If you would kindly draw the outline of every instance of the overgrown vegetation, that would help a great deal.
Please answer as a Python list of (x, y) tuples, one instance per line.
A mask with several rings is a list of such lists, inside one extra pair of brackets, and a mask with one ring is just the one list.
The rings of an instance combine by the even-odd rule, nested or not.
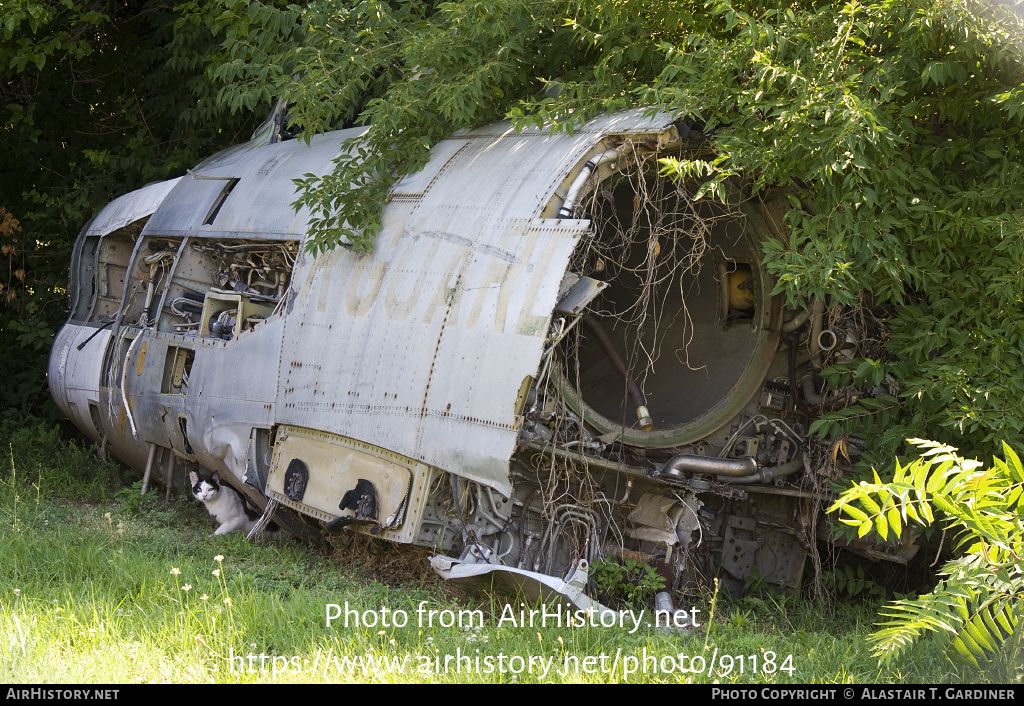
[(593, 591), (592, 595), (601, 603), (613, 608), (626, 607), (638, 609), (646, 605), (652, 605), (657, 592), (665, 590), (665, 579), (657, 573), (654, 567), (639, 561), (629, 559), (619, 562), (606, 557), (593, 565), (590, 570)]
[(888, 331), (876, 358), (856, 361), (825, 376), (834, 390), (861, 390), (876, 380), (894, 380), (896, 396), (863, 395), (854, 405), (829, 413), (815, 430), (835, 440), (854, 435), (870, 440), (868, 461), (882, 469), (908, 436), (934, 437), (980, 453), (1004, 438), (1015, 446), (1024, 442), (1019, 375), (1024, 317), (1019, 292), (1024, 291), (1022, 128), (1024, 105), (1021, 20), (1006, 8), (972, 0), (780, 3), (759, 0), (661, 3), (638, 0), (533, 3), (503, 0), (441, 3), (317, 0), (302, 3), (196, 0), (174, 6), (17, 0), (5, 14), (0, 54), (6, 116), (3, 131), (4, 252), (9, 264), (2, 346), (13, 375), (7, 407), (51, 412), (40, 372), (63, 310), (65, 265), (73, 236), (92, 212), (115, 195), (149, 181), (176, 175), (221, 145), (241, 139), (277, 96), (288, 97), (291, 120), (304, 137), (332, 128), (366, 124), (370, 130), (327, 178), (305, 180), (297, 198), (314, 212), (308, 248), (324, 251), (343, 242), (369, 248), (389, 188), (401, 175), (424, 164), (430, 146), (454, 131), (501, 119), (568, 130), (595, 113), (636, 105), (657, 106), (685, 119), (689, 142), (712, 147), (715, 157), (705, 161), (665, 160), (667, 171), (696, 180), (692, 196), (726, 197), (725, 182), (736, 185), (732, 199), (784, 194), (791, 206), (784, 218), (789, 237), (765, 243), (765, 261), (790, 303), (826, 296), (836, 315), (858, 309), (883, 319)]
[(883, 484), (876, 474), (874, 483), (863, 482), (847, 489), (831, 509), (847, 516), (841, 521), (857, 529), (858, 537), (876, 533), (884, 541), (890, 532), (898, 536), (910, 530), (910, 523), (927, 526), (936, 521), (936, 510), (945, 517), (944, 535), (950, 532), (957, 556), (943, 567), (941, 574), (947, 577), (929, 594), (888, 604), (882, 614), (891, 618), (871, 637), (875, 653), (887, 659), (901, 655), (925, 632), (936, 632), (962, 657), (976, 665), (1001, 653), (1021, 649), (1021, 604), (1024, 594), (1024, 513), (1020, 508), (1024, 487), (1024, 467), (1011, 447), (1003, 445), (1005, 460), (995, 457), (990, 468), (982, 471), (982, 463), (960, 457), (955, 448), (933, 442), (914, 440), (923, 455), (905, 467), (897, 463), (894, 480)]
[[(845, 453), (847, 440), (867, 440), (862, 466), (881, 469), (873, 484), (881, 493), (905, 437), (933, 437), (977, 456), (989, 453), (1000, 439), (1024, 448), (1024, 380), (1017, 373), (1024, 361), (1024, 173), (1024, 71), (1021, 20), (1007, 10), (974, 0), (775, 3), (753, 0), (703, 2), (479, 0), (448, 2), (190, 0), (172, 7), (153, 2), (16, 0), (5, 3), (0, 40), (0, 250), (8, 265), (0, 290), (5, 435), (31, 415), (55, 416), (44, 377), (51, 339), (65, 316), (67, 266), (74, 235), (109, 199), (151, 181), (173, 177), (222, 146), (244, 139), (278, 96), (292, 102), (291, 121), (305, 139), (322, 130), (365, 124), (370, 130), (328, 177), (303, 181), (297, 199), (313, 211), (309, 248), (370, 247), (391, 184), (426, 161), (430, 146), (454, 131), (505, 118), (569, 131), (593, 114), (641, 104), (673, 112), (691, 143), (714, 150), (708, 160), (664, 160), (665, 171), (682, 178), (691, 198), (785, 198), (785, 238), (765, 243), (765, 260), (789, 303), (827, 299), (835, 318), (874, 317), (886, 325), (875, 355), (823, 371), (828, 386), (859, 400), (822, 416), (813, 430)], [(90, 551), (78, 536), (46, 528), (47, 496), (107, 502), (119, 484), (115, 466), (92, 467), (84, 453), (62, 445), (51, 474), (47, 454), (14, 464), (18, 445), (53, 433), (33, 428), (11, 441), (12, 467), (3, 508), (13, 515), (8, 544), (36, 553), (35, 536)], [(967, 627), (999, 616), (965, 593), (962, 625), (981, 653), (959, 638), (969, 654), (989, 653)], [(899, 527), (885, 512), (873, 531)], [(963, 562), (943, 585), (958, 590)], [(36, 509), (28, 502), (35, 467)], [(155, 564), (143, 580), (157, 586)]]

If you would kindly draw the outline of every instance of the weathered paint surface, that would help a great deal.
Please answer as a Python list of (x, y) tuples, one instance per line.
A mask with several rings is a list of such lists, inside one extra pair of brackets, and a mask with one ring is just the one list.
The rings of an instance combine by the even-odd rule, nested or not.
[[(315, 136), (307, 146), (303, 141), (293, 140), (264, 146), (235, 154), (180, 180), (144, 228), (143, 235), (300, 240), (304, 238), (309, 214), (305, 208), (297, 212), (291, 205), (295, 200), (295, 184), (291, 181), (307, 173), (320, 174), (329, 173), (345, 139), (356, 137), (366, 130), (362, 128)], [(233, 178), (238, 180), (210, 223), (206, 223), (219, 197)]]
[(535, 374), (561, 279), (577, 241), (588, 233), (589, 221), (536, 218), (564, 178), (610, 130), (652, 129), (652, 124), (636, 115), (633, 121), (603, 118), (572, 136), (487, 128), (459, 135), (438, 145), (427, 168), (398, 184), (371, 254), (339, 250), (297, 263), (295, 297), (289, 301), (279, 376), (278, 421), (348, 435), (508, 492), (508, 465), (519, 427), (513, 408), (524, 377)]
[[(141, 332), (147, 353), (127, 345), (137, 332), (104, 333), (80, 354), (69, 346), (96, 331), (94, 326), (68, 326), (52, 361), (59, 376), (72, 364), (83, 374), (54, 384), (55, 395), (65, 412), (87, 429), (88, 411), (73, 408), (71, 396), (95, 401), (112, 451), (135, 464), (152, 442), (213, 469), (243, 476), (252, 431), (284, 423), (361, 440), (508, 493), (508, 464), (519, 427), (514, 405), (525, 377), (536, 374), (558, 287), (574, 247), (588, 232), (588, 221), (540, 218), (556, 191), (609, 134), (655, 134), (671, 124), (664, 115), (651, 121), (638, 110), (596, 119), (570, 135), (533, 130), (517, 133), (506, 123), (458, 134), (436, 146), (427, 167), (396, 185), (372, 254), (342, 248), (315, 257), (299, 256), (285, 305), (263, 325), (228, 342), (147, 330)], [(316, 136), (309, 146), (297, 140), (234, 152), (183, 178), (148, 187), (115, 201), (95, 219), (87, 234), (100, 237), (152, 212), (142, 231), (143, 238), (302, 240), (309, 213), (293, 210), (296, 177), (329, 172), (344, 140), (361, 134), (361, 129)], [(196, 351), (187, 395), (160, 391), (170, 346)], [(120, 372), (127, 366), (124, 394), (131, 420), (121, 399)]]
[[(648, 370), (648, 406), (661, 425), (649, 433), (611, 419), (622, 403), (621, 373), (581, 337), (557, 341), (600, 289), (593, 316), (616, 317), (615, 293), (629, 306), (630, 284), (585, 260), (616, 236), (595, 206), (595, 223), (555, 217), (588, 160), (611, 153), (596, 169), (602, 179), (621, 169), (617, 161), (687, 150), (664, 114), (649, 120), (640, 109), (596, 119), (569, 135), (533, 130), (516, 133), (507, 122), (457, 134), (435, 146), (427, 166), (394, 186), (372, 253), (339, 248), (315, 257), (300, 253), (310, 214), (293, 208), (296, 178), (329, 172), (345, 140), (362, 134), (359, 129), (266, 145), (252, 141), (215, 156), (185, 177), (128, 194), (104, 209), (78, 239), (72, 266), (73, 315), (56, 340), (49, 368), (55, 401), (78, 426), (140, 472), (154, 447), (154, 480), (185, 463), (214, 471), (300, 536), (355, 529), (461, 556), (435, 559), (435, 569), (452, 578), (483, 576), (563, 596), (580, 608), (592, 604), (584, 594), (588, 562), (604, 556), (670, 557), (680, 583), (693, 573), (686, 554), (715, 534), (744, 552), (704, 548), (739, 583), (757, 566), (768, 581), (797, 588), (804, 566), (805, 523), (794, 498), (816, 497), (802, 490), (743, 485), (665, 474), (644, 450), (695, 446), (671, 452), (791, 468), (802, 437), (786, 426), (743, 430), (783, 409), (788, 356), (777, 353), (781, 307), (771, 305), (771, 284), (759, 261), (758, 241), (765, 237), (756, 214), (731, 214), (712, 240), (706, 271), (685, 281), (671, 306), (692, 307), (684, 325), (658, 320), (659, 344), (680, 352), (699, 333), (694, 357)], [(749, 268), (754, 311), (732, 319), (713, 259)], [(596, 274), (591, 290), (556, 327), (551, 320), (574, 253), (574, 275)], [(373, 499), (379, 511), (375, 522), (349, 516), (352, 498)], [(539, 493), (543, 478), (555, 478), (564, 490), (553, 504)], [(615, 205), (619, 189), (637, 189), (631, 180), (612, 179), (604, 196)], [(627, 249), (602, 251), (628, 271)], [(577, 385), (559, 384), (575, 355)], [(637, 213), (638, 189), (617, 209)], [(662, 191), (651, 203), (670, 212)]]
[(102, 209), (86, 227), (86, 235), (104, 235), (152, 214), (174, 188), (183, 178), (178, 178), (149, 185), (116, 199)]

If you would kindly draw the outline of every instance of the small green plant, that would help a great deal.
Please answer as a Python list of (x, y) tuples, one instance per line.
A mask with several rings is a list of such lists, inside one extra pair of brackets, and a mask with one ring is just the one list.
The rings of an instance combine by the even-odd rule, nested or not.
[(749, 610), (742, 610), (738, 608), (733, 611), (728, 620), (729, 624), (734, 628), (741, 629), (748, 627), (751, 621), (753, 614), (753, 612)]
[(764, 576), (756, 565), (754, 565), (744, 580), (744, 591), (747, 595), (759, 593), (764, 590), (769, 586), (765, 580)]
[(653, 598), (654, 594), (665, 589), (665, 581), (652, 566), (638, 561), (626, 559), (622, 564), (607, 558), (594, 564), (591, 571), (591, 578), (594, 583), (598, 597), (604, 602), (614, 606), (622, 605), (636, 607)]
[(855, 568), (848, 566), (835, 568), (835, 571), (824, 572), (822, 578), (825, 588), (839, 595), (849, 598), (853, 598), (862, 594), (879, 599), (886, 598), (886, 592), (884, 588), (867, 577), (862, 567)]
[(1018, 626), (1021, 601), (1024, 597), (1024, 509), (1021, 502), (1024, 491), (1024, 467), (1010, 445), (1002, 444), (1005, 461), (996, 457), (989, 469), (983, 470), (981, 461), (961, 459), (955, 448), (930, 441), (910, 439), (922, 452), (922, 457), (904, 467), (897, 461), (893, 482), (882, 483), (876, 472), (873, 483), (863, 482), (847, 489), (829, 510), (840, 512), (840, 521), (855, 528), (861, 537), (875, 531), (884, 542), (891, 531), (898, 539), (909, 521), (928, 526), (937, 519), (934, 508), (944, 514), (945, 529), (955, 536), (959, 556), (945, 565), (941, 574), (947, 577), (929, 594), (888, 604), (881, 613), (890, 618), (872, 636), (876, 656), (888, 659), (899, 655), (926, 630), (944, 636), (959, 655), (976, 666), (1000, 654), (1004, 644)]
[(155, 503), (157, 497), (155, 490), (150, 490), (144, 495), (141, 494), (143, 480), (138, 480), (129, 487), (121, 489), (115, 493), (115, 497), (124, 510), (132, 514), (138, 514), (146, 507)]
[(1009, 683), (1024, 684), (1024, 623), (1018, 623), (1015, 633), (1003, 645), (1001, 650), (985, 668), (985, 677), (992, 683)]

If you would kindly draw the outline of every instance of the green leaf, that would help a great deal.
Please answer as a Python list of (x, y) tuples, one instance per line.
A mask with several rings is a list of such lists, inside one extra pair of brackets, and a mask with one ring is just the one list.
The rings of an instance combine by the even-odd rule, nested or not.
[(925, 483), (928, 472), (931, 466), (922, 459), (917, 459), (910, 465), (913, 470), (913, 484), (915, 488), (925, 488)]
[(842, 507), (843, 511), (855, 520), (862, 521), (868, 519), (868, 515), (851, 503)]
[(952, 641), (953, 646), (959, 655), (976, 667), (980, 667), (977, 659), (975, 653), (980, 651), (975, 644), (970, 646), (974, 649), (968, 648), (969, 638), (964, 638), (957, 636)]
[(1009, 445), (1002, 441), (1003, 453), (1009, 466), (1012, 470), (1012, 479), (1018, 483), (1024, 483), (1024, 468), (1019, 457)]
[[(896, 507), (890, 507), (886, 514), (888, 525), (890, 526), (897, 537), (901, 537), (901, 517), (899, 512)], [(885, 538), (883, 535), (883, 541)]]

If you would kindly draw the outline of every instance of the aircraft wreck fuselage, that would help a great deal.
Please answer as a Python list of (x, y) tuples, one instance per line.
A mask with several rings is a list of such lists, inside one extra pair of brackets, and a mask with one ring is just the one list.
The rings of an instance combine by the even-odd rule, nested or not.
[[(71, 268), (72, 315), (55, 340), (48, 377), (55, 400), (80, 430), (150, 480), (179, 485), (188, 470), (216, 471), (280, 524), (303, 536), (356, 531), (436, 549), (435, 568), (448, 577), (496, 574), (522, 584), (543, 584), (585, 607), (586, 567), (607, 555), (656, 563), (678, 589), (719, 572), (739, 584), (756, 566), (768, 582), (798, 588), (813, 534), (815, 494), (787, 483), (803, 475), (806, 426), (783, 419), (797, 401), (822, 347), (836, 342), (822, 327), (822, 311), (786, 312), (760, 262), (761, 240), (777, 236), (770, 205), (729, 208), (690, 200), (684, 188), (657, 176), (656, 158), (698, 151), (669, 119), (634, 111), (594, 120), (570, 135), (496, 125), (454, 135), (434, 147), (429, 164), (394, 187), (372, 253), (341, 248), (313, 257), (303, 249), (308, 212), (293, 210), (296, 177), (329, 173), (344, 141), (360, 130), (234, 148), (179, 179), (146, 187), (113, 201), (81, 232)], [(811, 342), (795, 354), (780, 340), (802, 334)]]

